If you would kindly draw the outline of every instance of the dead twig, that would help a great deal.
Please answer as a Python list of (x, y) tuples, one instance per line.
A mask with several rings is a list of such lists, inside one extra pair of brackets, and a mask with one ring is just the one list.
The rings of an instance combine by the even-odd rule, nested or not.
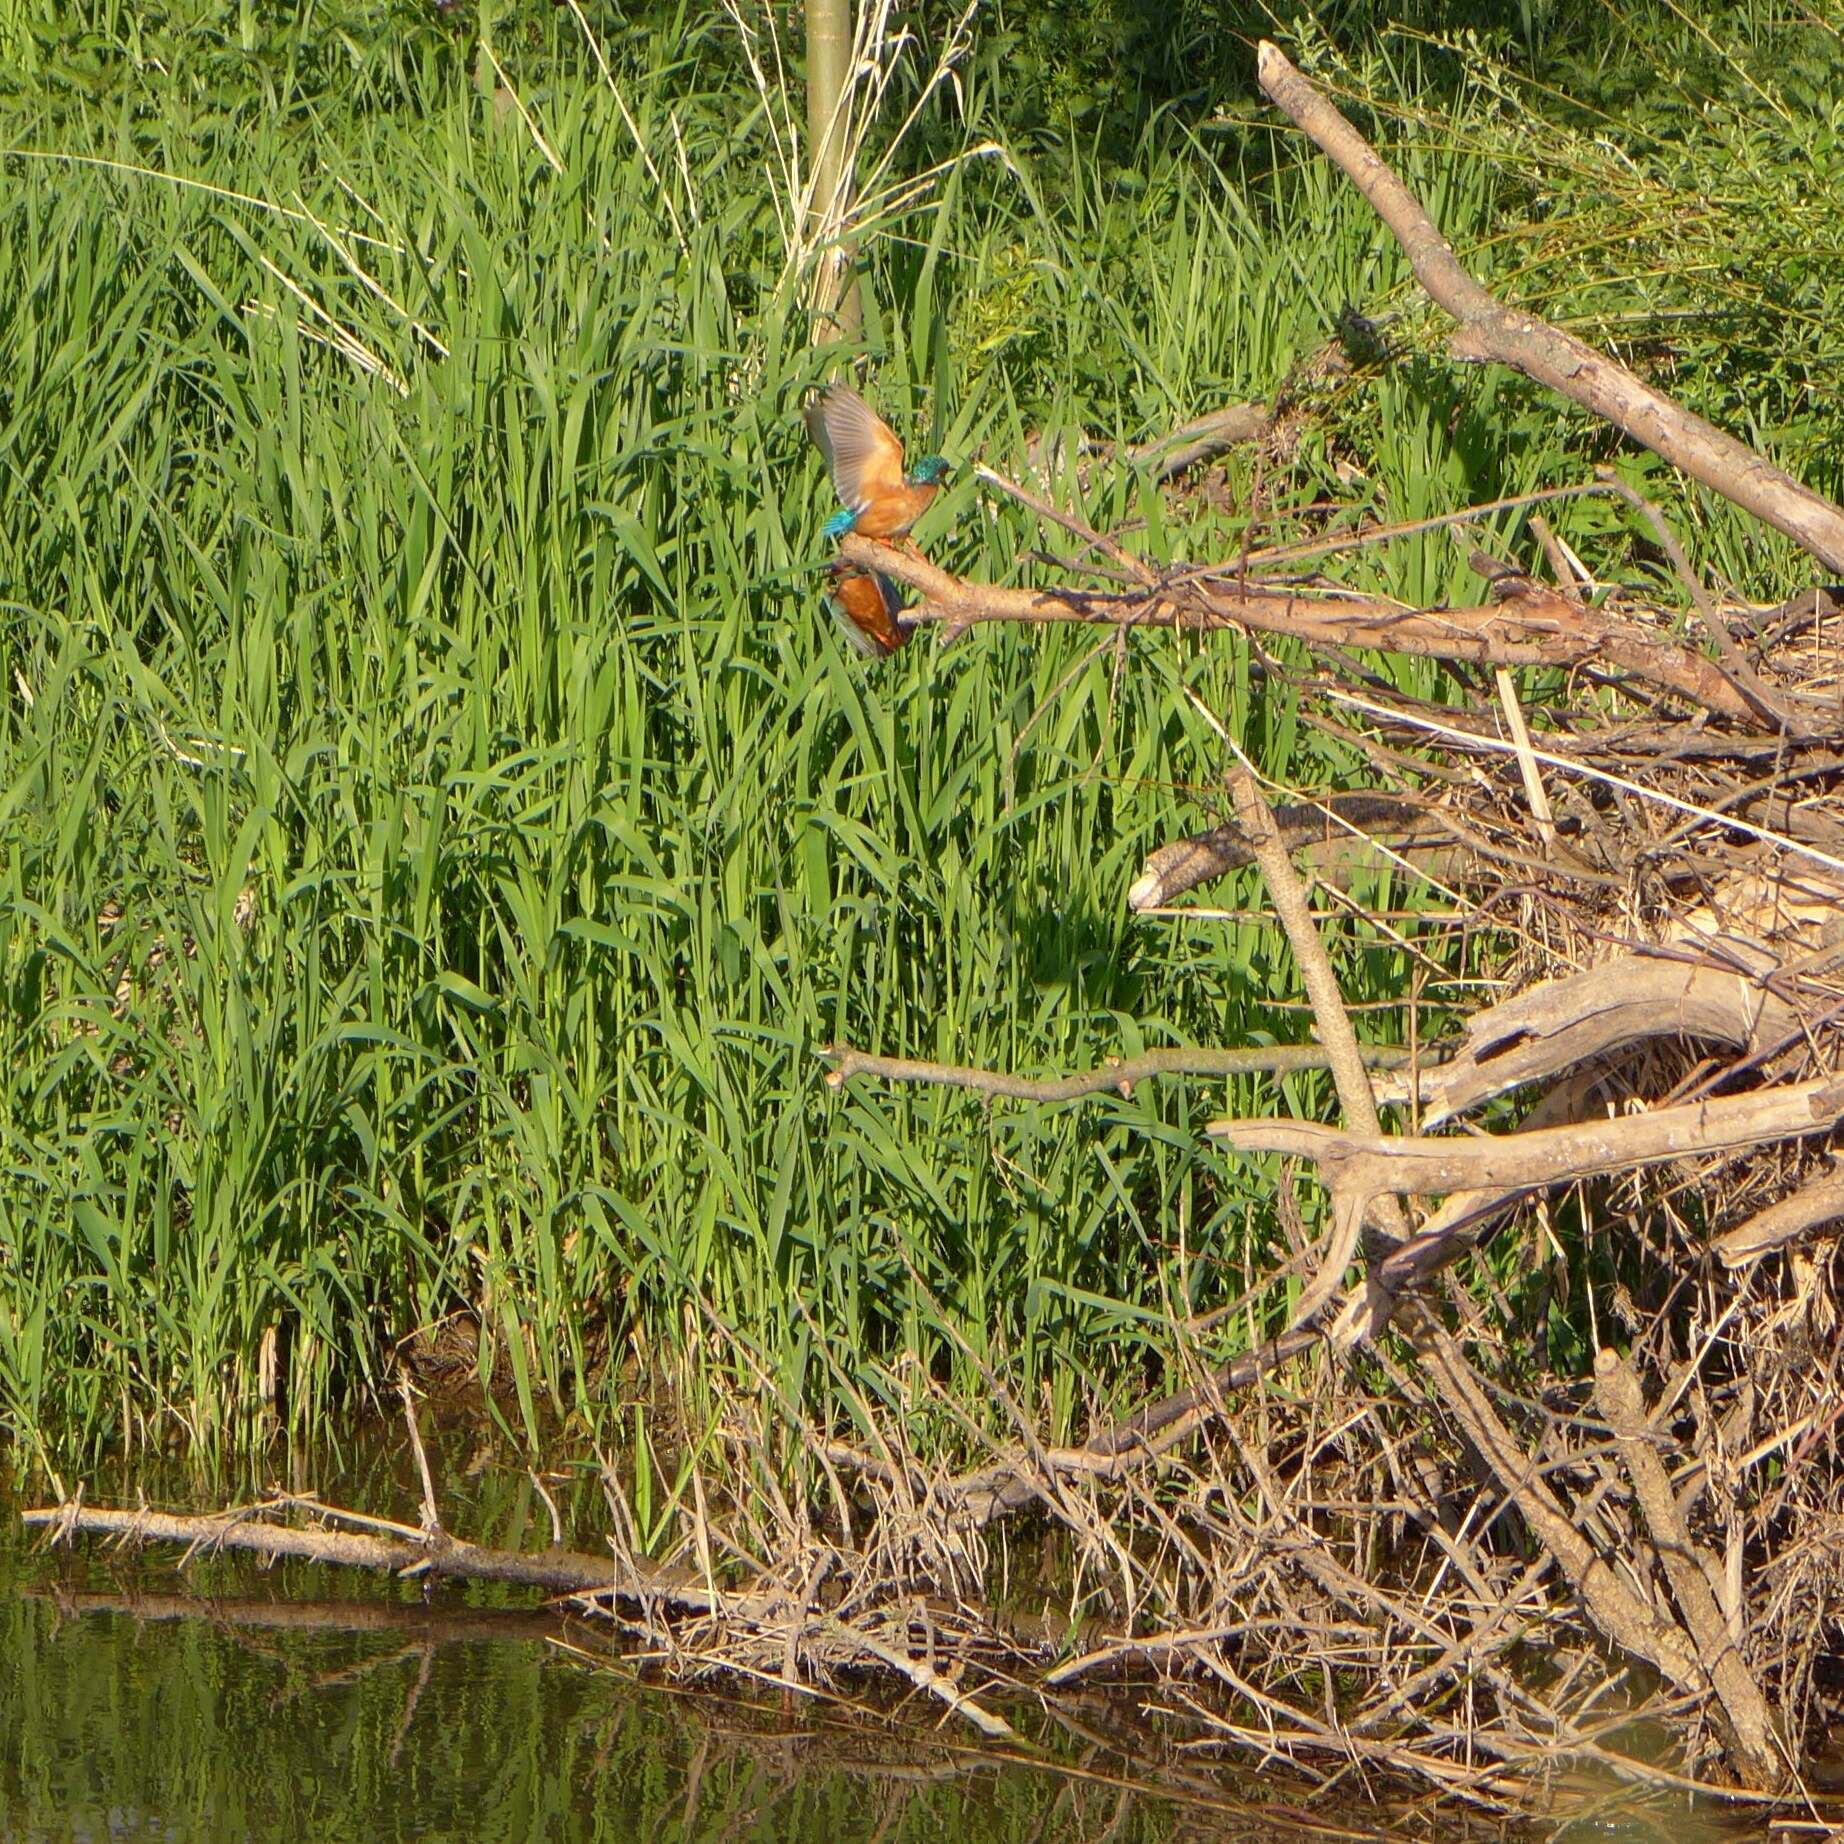
[[(1276, 913), (1288, 937), (1313, 1009), (1317, 1031), (1331, 1058), (1331, 1071), (1342, 1111), (1359, 1133), (1372, 1136), (1381, 1131), (1374, 1096), (1334, 972), (1313, 921), (1305, 889), (1277, 832), (1273, 816), (1253, 774), (1238, 752), (1228, 771), (1228, 785), (1244, 833), (1267, 882)], [(1290, 1330), (1312, 1324), (1337, 1292), (1356, 1249), (1367, 1213), (1390, 1243), (1401, 1243), (1410, 1227), (1398, 1203), (1374, 1193), (1346, 1209), (1335, 1197), (1333, 1226), (1322, 1263), (1295, 1303)]]
[[(1321, 1045), (1309, 1044), (1223, 1048), (1195, 1047), (1147, 1051), (1131, 1057), (1111, 1058), (1095, 1069), (1070, 1076), (1034, 1078), (980, 1068), (877, 1055), (845, 1045), (827, 1045), (815, 1053), (829, 1065), (826, 1084), (835, 1089), (856, 1076), (870, 1076), (890, 1081), (961, 1088), (991, 1096), (1058, 1104), (1105, 1092), (1128, 1096), (1140, 1082), (1170, 1076), (1233, 1077), (1263, 1074), (1280, 1075), (1330, 1068), (1330, 1052)], [(1397, 1070), (1407, 1061), (1407, 1052), (1390, 1046), (1363, 1046), (1361, 1052), (1372, 1068)]]
[(1157, 574), (1143, 559), (1128, 552), (1111, 537), (1097, 531), (1083, 520), (1009, 480), (984, 464), (977, 464), (973, 470), (977, 476), (1035, 512), (1041, 517), (1080, 538), (1091, 548), (1101, 551), (1110, 558), (1133, 580), (1147, 588), (1157, 583)]
[(1761, 681), (1740, 650), (1700, 575), (1693, 569), (1674, 531), (1654, 504), (1611, 468), (1600, 468), (1596, 475), (1612, 492), (1643, 515), (1683, 586), (1692, 598), (1733, 682), (1768, 722), (1784, 730), (1798, 727), (1793, 717)]
[(1700, 1664), (1684, 1632), (1639, 1599), (1581, 1533), (1529, 1455), (1521, 1449), (1492, 1406), (1480, 1382), (1455, 1341), (1430, 1310), (1422, 1308), (1421, 1345), (1427, 1363), (1442, 1385), (1442, 1404), (1462, 1426), (1500, 1488), (1514, 1502), (1540, 1541), (1556, 1558), (1601, 1631), (1617, 1645), (1657, 1666), (1676, 1684), (1697, 1695), (1709, 1688)]

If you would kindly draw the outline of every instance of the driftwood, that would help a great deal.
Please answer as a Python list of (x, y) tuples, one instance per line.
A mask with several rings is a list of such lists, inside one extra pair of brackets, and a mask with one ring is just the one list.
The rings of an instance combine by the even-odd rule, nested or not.
[[(1754, 1440), (1754, 1384), (1720, 1374), (1715, 1334), (1677, 1359), (1648, 1409), (1639, 1350), (1662, 1366), (1672, 1346), (1662, 1313), (1627, 1359), (1602, 1340), (1575, 1419), (1502, 1408), (1434, 1304), (1430, 1285), (1527, 1204), (1565, 1187), (1598, 1186), (1630, 1199), (1658, 1166), (1708, 1198), (1709, 1249), (1736, 1268), (1844, 1220), (1838, 1171), (1792, 1177), (1844, 1119), (1835, 1048), (1844, 1014), (1839, 791), (1844, 789), (1837, 602), (1812, 591), (1764, 613), (1719, 606), (1655, 507), (1608, 475), (1595, 482), (1645, 517), (1720, 656), (1688, 650), (1638, 598), (1617, 591), (1593, 610), (1573, 590), (1587, 571), (1541, 530), (1560, 588), (1479, 552), (1486, 607), (1416, 609), (1272, 571), (1316, 554), (1400, 534), (1381, 530), (1274, 547), (1222, 565), (1156, 574), (1110, 536), (1015, 492), (1113, 563), (1108, 590), (999, 587), (955, 577), (919, 554), (848, 539), (845, 553), (917, 592), (910, 618), (957, 632), (990, 620), (1289, 634), (1325, 656), (1323, 724), (1418, 794), (1345, 793), (1271, 808), (1239, 759), (1225, 768), (1235, 818), (1152, 851), (1125, 900), (1142, 914), (1239, 865), (1258, 864), (1308, 991), (1317, 1043), (1289, 1047), (1334, 1072), (1343, 1124), (1236, 1119), (1208, 1129), (1227, 1147), (1314, 1162), (1332, 1195), (1324, 1238), (1287, 1266), (1302, 1285), (1285, 1316), (1271, 1303), (1234, 1356), (1205, 1357), (1190, 1327), (1173, 1324), (1177, 1384), (1069, 1446), (1047, 1443), (982, 1363), (1014, 1435), (952, 1477), (831, 1439), (821, 1449), (903, 1515), (946, 1522), (972, 1544), (993, 1522), (1034, 1506), (1065, 1528), (1097, 1573), (1139, 1574), (1099, 1502), (1213, 1581), (1210, 1597), (1167, 1597), (1164, 1618), (1089, 1646), (1054, 1674), (1059, 1685), (1128, 1666), (1168, 1676), (1188, 1663), (1261, 1713), (1262, 1731), (1180, 1696), (1207, 1733), (1354, 1760), (1411, 1722), (1430, 1744), (1388, 1757), (1450, 1790), (1456, 1754), (1507, 1773), (1555, 1748), (1608, 1760), (1593, 1690), (1540, 1702), (1500, 1661), (1568, 1607), (1593, 1646), (1655, 1667), (1676, 1710), (1706, 1713), (1739, 1785), (1776, 1795), (1799, 1759), (1791, 1697), (1812, 1708), (1810, 1653), (1771, 1682), (1743, 1602), (1744, 1542), (1769, 1543), (1769, 1513), (1741, 1510), (1736, 1482), (1768, 1454), (1806, 1455), (1839, 1417), (1840, 1377), (1788, 1374), (1782, 1397), (1810, 1388), (1807, 1411)], [(1418, 204), (1276, 50), (1262, 47), (1263, 86), (1351, 175), (1405, 246), (1428, 293), (1459, 318), (1458, 353), (1507, 363), (1581, 403), (1842, 569), (1844, 513), (1579, 341), (1493, 300), (1460, 266)], [(1324, 878), (1381, 852), (1443, 878), (1458, 921), (1523, 928), (1516, 990), (1471, 1015), (1457, 1039), (1422, 1044), (1411, 1008), (1405, 1060), (1356, 1042), (1293, 857)], [(1312, 1391), (1310, 1354), (1360, 1347), (1392, 1377), (1391, 1428), (1409, 1403), (1456, 1434), (1479, 1498), (1461, 1519), (1404, 1472), (1399, 1433), (1379, 1432), (1376, 1463), (1396, 1482), (1388, 1516), (1417, 1519), (1454, 1595), (1445, 1613), (1333, 1558), (1332, 1541), (1384, 1514), (1369, 1476), (1336, 1508), (1321, 1497), (1309, 1427), (1279, 1405)], [(1047, 1103), (1072, 1102), (1156, 1073), (1245, 1074), (1274, 1054), (1254, 1046), (1040, 1079), (831, 1049), (831, 1080), (921, 1081)], [(1303, 1581), (1324, 1597), (1316, 1630), (1286, 1612), (1273, 1624), (1309, 1655), (1362, 1657), (1377, 1694), (1333, 1725), (1282, 1693), (1292, 1668), (1224, 1610), (1287, 1602)], [(1351, 666), (1357, 648), (1491, 667), (1495, 704), (1424, 706)], [(1527, 718), (1507, 666), (1566, 666), (1588, 704)], [(1700, 1414), (1692, 1462), (1672, 1473), (1673, 1417), (1702, 1392), (1729, 1392), (1724, 1422)], [(1498, 1724), (1442, 1725), (1426, 1704), (1477, 1682), (1497, 1701)], [(1322, 1622), (1335, 1617), (1396, 1632), (1411, 1653), (1386, 1665), (1377, 1640), (1341, 1655)], [(1760, 1172), (1785, 1194), (1735, 1221), (1711, 1179)], [(1500, 1516), (1521, 1520), (1538, 1554), (1511, 1573), (1481, 1536)], [(1235, 1561), (1203, 1542), (1250, 1490), (1274, 1523), (1239, 1528)], [(1719, 1559), (1691, 1514), (1720, 1495), (1731, 1530)], [(1290, 1426), (1305, 1455), (1291, 1480), (1277, 1474), (1270, 1425)], [(1390, 1327), (1411, 1330), (1422, 1358), (1414, 1376), (1392, 1367)], [(1494, 1132), (1431, 1134), (1496, 1101)], [(1412, 1109), (1411, 1131), (1385, 1132), (1377, 1102)], [(1561, 1681), (1608, 1685), (1583, 1651)], [(1837, 1618), (1838, 1594), (1812, 1584), (1804, 1604)], [(1320, 1366), (1321, 1388), (1342, 1403), (1350, 1378)], [(1252, 1651), (1271, 1661), (1264, 1690), (1242, 1668)], [(1415, 1223), (1398, 1199), (1440, 1200)], [(1748, 1304), (1702, 1307), (1721, 1326)], [(1458, 1315), (1478, 1311), (1448, 1277)]]
[(1783, 1042), (1799, 1021), (1798, 1009), (1750, 974), (1667, 958), (1624, 957), (1574, 975), (1544, 981), (1480, 1013), (1466, 1023), (1461, 1040), (1438, 1070), (1430, 1072), (1421, 1088), (1425, 1124), (1433, 1125), (1527, 1083), (1547, 1080), (1586, 1061), (1657, 1038), (1692, 1041), (1746, 1054)]

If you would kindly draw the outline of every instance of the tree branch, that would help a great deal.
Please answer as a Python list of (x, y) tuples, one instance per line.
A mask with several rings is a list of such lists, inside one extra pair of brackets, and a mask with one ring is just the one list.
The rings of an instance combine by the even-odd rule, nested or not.
[[(1381, 1133), (1376, 1104), (1334, 970), (1316, 928), (1304, 886), (1279, 835), (1273, 815), (1249, 766), (1238, 756), (1232, 760), (1227, 782), (1248, 844), (1266, 879), (1278, 919), (1286, 932), (1310, 1000), (1321, 1042), (1326, 1046), (1343, 1116), (1357, 1133), (1373, 1137)], [(1295, 1305), (1289, 1330), (1313, 1324), (1337, 1291), (1356, 1252), (1366, 1214), (1391, 1242), (1399, 1244), (1409, 1235), (1409, 1223), (1397, 1199), (1374, 1192), (1361, 1198), (1354, 1192), (1335, 1197), (1326, 1253)]]
[(1629, 1045), (1661, 1037), (1722, 1045), (1744, 1053), (1779, 1040), (1798, 1023), (1798, 1013), (1746, 972), (1689, 964), (1677, 959), (1625, 957), (1558, 979), (1544, 981), (1470, 1018), (1460, 1047), (1428, 1086), (1425, 1125), (1433, 1126), (1492, 1097)]
[(1258, 76), (1264, 92), (1348, 175), (1402, 246), (1425, 292), (1461, 323), (1451, 342), (1456, 357), (1504, 363), (1591, 410), (1705, 485), (1793, 539), (1832, 569), (1844, 569), (1844, 510), (1646, 384), (1624, 367), (1534, 316), (1503, 306), (1463, 268), (1423, 208), (1330, 101), (1324, 99), (1274, 45), (1264, 40), (1258, 50)]
[(1229, 1120), (1212, 1123), (1207, 1131), (1239, 1149), (1309, 1157), (1320, 1163), (1333, 1187), (1347, 1186), (1361, 1193), (1424, 1194), (1502, 1188), (1538, 1189), (1665, 1161), (1739, 1150), (1770, 1140), (1804, 1137), (1828, 1131), (1844, 1117), (1844, 1078), (1827, 1077), (1606, 1120), (1466, 1139), (1419, 1136), (1366, 1137), (1305, 1121)]
[(74, 1503), (22, 1512), (22, 1525), (50, 1529), (57, 1541), (78, 1533), (113, 1536), (125, 1542), (156, 1541), (183, 1544), (190, 1550), (237, 1549), (269, 1558), (284, 1557), (397, 1572), (414, 1571), (457, 1579), (518, 1583), (555, 1595), (605, 1593), (628, 1599), (654, 1598), (704, 1610), (713, 1598), (690, 1572), (661, 1570), (656, 1576), (625, 1568), (610, 1558), (554, 1549), (534, 1554), (485, 1548), (451, 1538), (432, 1544), (417, 1535), (389, 1535), (278, 1523), (275, 1514), (305, 1510), (322, 1517), (375, 1525), (379, 1520), (358, 1518), (317, 1502), (290, 1499), (223, 1513), (188, 1516), (141, 1510), (86, 1508)]
[(1807, 1232), (1844, 1219), (1844, 1171), (1835, 1171), (1832, 1175), (1816, 1177), (1784, 1199), (1760, 1211), (1737, 1228), (1720, 1237), (1713, 1250), (1726, 1267), (1735, 1268), (1796, 1240)]
[(1273, 411), (1261, 401), (1232, 405), (1192, 421), (1130, 451), (1128, 459), (1137, 465), (1149, 465), (1154, 479), (1165, 481), (1229, 448), (1264, 437), (1273, 425)]
[(1756, 1786), (1773, 1787), (1784, 1775), (1767, 1702), (1732, 1637), (1719, 1605), (1713, 1567), (1696, 1549), (1684, 1525), (1665, 1467), (1657, 1451), (1638, 1377), (1616, 1350), (1603, 1347), (1595, 1361), (1595, 1398), (1619, 1442), (1641, 1511), (1688, 1633), (1732, 1729), (1732, 1748), (1739, 1751)]
[(1645, 631), (1551, 593), (1476, 607), (1416, 609), (1390, 599), (1331, 588), (1243, 581), (1233, 563), (1208, 576), (1194, 571), (1126, 592), (1003, 587), (959, 579), (909, 546), (897, 547), (849, 533), (839, 544), (843, 559), (906, 584), (922, 598), (904, 614), (906, 622), (944, 622), (951, 634), (990, 621), (1211, 631), (1239, 628), (1294, 636), (1320, 650), (1366, 649), (1492, 665), (1582, 666), (1601, 661), (1609, 669), (1632, 673), (1701, 708), (1759, 729), (1761, 716), (1713, 662)]
[[(1393, 796), (1357, 793), (1330, 795), (1323, 800), (1281, 804), (1272, 811), (1284, 847), (1291, 853), (1309, 847), (1350, 843), (1362, 847), (1370, 838), (1411, 836), (1398, 850), (1453, 853), (1455, 836), (1424, 803)], [(1238, 825), (1226, 824), (1165, 844), (1149, 854), (1127, 896), (1128, 908), (1136, 912), (1169, 904), (1175, 897), (1254, 860), (1247, 837)], [(1373, 855), (1366, 848), (1360, 862), (1373, 862)], [(1425, 824), (1433, 829), (1423, 836), (1417, 830)]]
[[(1259, 1074), (1281, 1075), (1330, 1068), (1329, 1051), (1317, 1044), (1223, 1048), (1193, 1047), (1153, 1050), (1131, 1057), (1109, 1059), (1095, 1069), (1067, 1076), (1034, 1078), (999, 1071), (872, 1054), (841, 1043), (822, 1047), (816, 1054), (831, 1065), (825, 1081), (835, 1089), (854, 1076), (870, 1076), (896, 1082), (964, 1088), (989, 1096), (1058, 1104), (1109, 1091), (1127, 1095), (1141, 1081), (1172, 1075), (1231, 1077)], [(1390, 1070), (1405, 1066), (1408, 1052), (1395, 1047), (1366, 1045), (1359, 1051), (1369, 1067)]]

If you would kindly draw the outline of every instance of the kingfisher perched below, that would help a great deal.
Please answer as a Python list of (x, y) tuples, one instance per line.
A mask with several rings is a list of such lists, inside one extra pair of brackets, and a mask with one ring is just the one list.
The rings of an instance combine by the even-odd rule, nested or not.
[(870, 658), (886, 658), (907, 643), (912, 631), (896, 620), (901, 604), (894, 585), (880, 572), (868, 571), (838, 559), (828, 565), (829, 580), (823, 599), (846, 641), (859, 653)]
[(891, 540), (903, 538), (937, 493), (951, 466), (942, 456), (926, 456), (905, 474), (903, 444), (854, 389), (836, 382), (821, 391), (804, 412), (807, 427), (826, 462), (843, 509), (826, 522), (825, 535), (836, 539), (853, 532), (872, 539)]

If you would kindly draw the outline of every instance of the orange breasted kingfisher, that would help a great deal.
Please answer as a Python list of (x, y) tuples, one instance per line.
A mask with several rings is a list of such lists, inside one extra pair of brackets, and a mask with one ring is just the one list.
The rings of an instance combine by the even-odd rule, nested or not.
[(805, 410), (807, 427), (826, 462), (842, 507), (824, 526), (825, 536), (836, 539), (852, 532), (878, 540), (902, 539), (934, 498), (951, 467), (943, 456), (922, 457), (906, 474), (902, 442), (855, 390), (839, 382), (824, 388)]
[(860, 654), (872, 658), (886, 658), (908, 642), (912, 630), (896, 620), (901, 604), (895, 587), (882, 573), (865, 570), (837, 558), (828, 565), (829, 579), (823, 600), (847, 642)]

